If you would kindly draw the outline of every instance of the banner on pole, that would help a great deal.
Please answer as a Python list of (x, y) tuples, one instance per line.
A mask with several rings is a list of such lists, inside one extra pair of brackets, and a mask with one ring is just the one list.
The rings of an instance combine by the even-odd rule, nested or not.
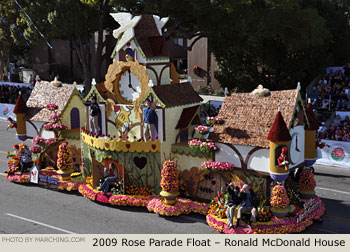
[(15, 120), (16, 118), (13, 112), (15, 105), (13, 104), (6, 104), (0, 103), (0, 119), (2, 119), (6, 120), (10, 117)]
[(329, 140), (322, 140), (322, 143), (325, 143), (325, 147), (321, 148), (317, 148), (317, 159), (316, 164), (328, 165), (341, 167), (350, 168), (350, 142), (337, 141)]

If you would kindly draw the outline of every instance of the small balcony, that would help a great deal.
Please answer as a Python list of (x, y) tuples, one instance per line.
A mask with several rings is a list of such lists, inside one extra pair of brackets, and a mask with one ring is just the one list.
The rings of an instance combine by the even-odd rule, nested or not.
[(113, 139), (106, 137), (98, 137), (92, 136), (81, 131), (81, 140), (86, 144), (90, 146), (101, 150), (121, 152), (161, 152), (161, 145), (160, 141), (146, 141), (148, 142), (143, 141), (137, 142), (139, 141), (131, 141), (119, 139)]

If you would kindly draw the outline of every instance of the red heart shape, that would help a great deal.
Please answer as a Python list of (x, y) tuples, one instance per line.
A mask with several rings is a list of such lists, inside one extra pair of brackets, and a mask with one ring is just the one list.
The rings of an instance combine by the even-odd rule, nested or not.
[(91, 144), (93, 144), (93, 139), (91, 139)]
[(105, 145), (106, 148), (109, 148), (109, 143), (106, 142)]
[(142, 158), (137, 157), (133, 157), (135, 158), (133, 159), (135, 164), (140, 170), (144, 168), (146, 166), (147, 162), (147, 158), (145, 157), (140, 157)]
[(152, 149), (156, 149), (156, 145), (154, 144), (151, 145)]
[(127, 149), (131, 148), (130, 147), (130, 144), (126, 144)]

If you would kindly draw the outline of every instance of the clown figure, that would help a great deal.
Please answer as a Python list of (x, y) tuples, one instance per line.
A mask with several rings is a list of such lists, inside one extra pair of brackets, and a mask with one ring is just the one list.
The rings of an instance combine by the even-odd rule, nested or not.
[(285, 169), (288, 170), (289, 159), (288, 158), (288, 149), (287, 147), (283, 147), (280, 155), (277, 160), (279, 166), (285, 166)]

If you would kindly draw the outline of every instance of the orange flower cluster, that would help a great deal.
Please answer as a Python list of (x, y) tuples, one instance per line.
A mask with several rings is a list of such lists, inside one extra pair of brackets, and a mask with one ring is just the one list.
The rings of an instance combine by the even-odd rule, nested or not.
[(92, 176), (88, 176), (86, 179), (85, 183), (87, 184), (85, 185), (91, 185), (92, 186), (93, 179)]
[(78, 190), (84, 197), (89, 198), (89, 199), (94, 201), (96, 198), (96, 194), (90, 186), (82, 184), (82, 185), (79, 186)]
[(135, 195), (148, 196), (152, 194), (151, 190), (149, 189), (147, 185), (143, 186), (133, 185), (130, 185), (126, 186), (126, 194), (129, 195)]
[(213, 199), (210, 204), (210, 207), (208, 213), (220, 218), (227, 218), (226, 213), (227, 206), (226, 208), (225, 205), (225, 198), (223, 193), (219, 193), (218, 191), (218, 196)]
[(71, 169), (73, 165), (72, 158), (72, 154), (71, 150), (70, 150), (67, 142), (63, 142), (65, 143), (60, 144), (58, 153), (57, 168), (61, 170), (67, 170)]
[(258, 211), (258, 221), (261, 222), (265, 222), (269, 221), (272, 217), (272, 213), (271, 213), (269, 208), (267, 207), (262, 207), (264, 208), (259, 208)]
[(69, 191), (78, 190), (80, 185), (84, 183), (84, 181), (61, 181), (61, 179), (58, 183), (58, 189), (61, 190), (65, 190)]

